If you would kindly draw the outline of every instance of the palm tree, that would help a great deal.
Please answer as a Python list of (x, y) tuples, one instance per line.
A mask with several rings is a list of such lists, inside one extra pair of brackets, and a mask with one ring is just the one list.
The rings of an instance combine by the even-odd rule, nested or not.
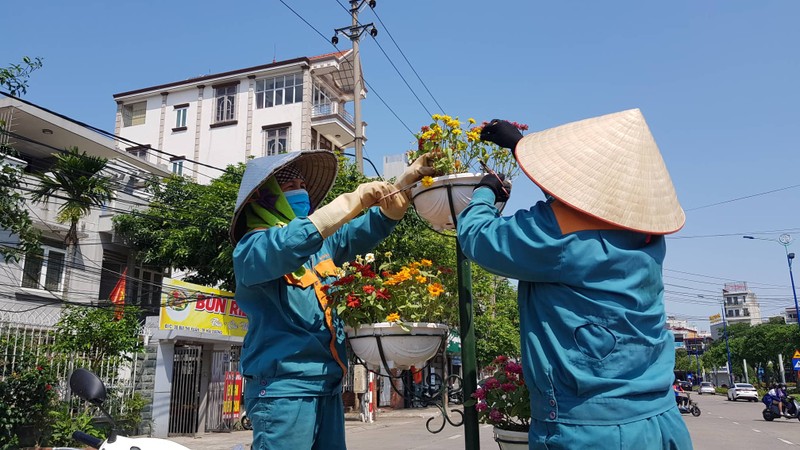
[(64, 295), (67, 296), (70, 277), (70, 267), (75, 264), (77, 250), (78, 236), (77, 227), (79, 220), (90, 213), (93, 206), (99, 207), (113, 198), (113, 190), (111, 186), (111, 180), (100, 173), (107, 165), (107, 158), (88, 155), (84, 152), (79, 152), (78, 147), (70, 147), (64, 152), (55, 154), (56, 161), (50, 172), (36, 175), (41, 185), (33, 190), (32, 199), (35, 202), (45, 201), (51, 198), (55, 198), (63, 202), (58, 211), (57, 220), (62, 223), (69, 223), (69, 229), (65, 238), (68, 249), (69, 261), (65, 272)]

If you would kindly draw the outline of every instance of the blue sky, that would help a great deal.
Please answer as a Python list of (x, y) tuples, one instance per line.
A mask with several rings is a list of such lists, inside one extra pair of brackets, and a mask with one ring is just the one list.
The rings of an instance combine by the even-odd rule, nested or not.
[[(745, 280), (762, 300), (762, 315), (772, 315), (793, 302), (784, 247), (775, 242), (741, 239), (746, 234), (773, 240), (786, 231), (798, 239), (788, 250), (800, 253), (800, 155), (798, 151), (800, 59), (798, 55), (800, 3), (794, 1), (680, 0), (665, 2), (621, 1), (588, 2), (564, 1), (450, 2), (379, 0), (374, 13), (367, 8), (359, 16), (362, 23), (374, 22), (380, 31), (375, 41), (365, 34), (361, 47), (363, 72), (372, 89), (363, 103), (363, 118), (368, 123), (365, 156), (380, 166), (383, 155), (400, 153), (412, 147), (411, 131), (428, 122), (428, 112), (440, 112), (437, 101), (447, 114), (484, 120), (502, 118), (527, 123), (535, 131), (586, 118), (635, 107), (641, 108), (661, 149), (688, 218), (685, 229), (669, 238), (665, 272), (667, 312), (708, 329), (707, 317), (719, 311), (721, 283)], [(24, 55), (44, 57), (44, 67), (33, 75), (26, 100), (113, 132), (114, 93), (282, 60), (334, 51), (328, 40), (334, 29), (350, 25), (346, 0), (285, 1), (323, 35), (325, 39), (278, 0), (231, 2), (117, 2), (99, 1), (63, 2), (31, 0), (6, 8), (3, 18), (4, 45), (0, 47), (0, 65), (18, 62)], [(530, 206), (542, 196), (528, 179), (516, 180), (507, 212)], [(397, 43), (436, 100), (427, 93), (391, 39)], [(394, 63), (424, 104), (420, 104), (390, 62)], [(339, 48), (348, 48), (347, 39), (341, 39)]]

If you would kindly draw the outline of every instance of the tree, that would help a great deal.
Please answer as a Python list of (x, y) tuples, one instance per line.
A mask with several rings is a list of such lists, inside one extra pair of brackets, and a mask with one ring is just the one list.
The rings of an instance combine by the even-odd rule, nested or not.
[(147, 186), (153, 197), (146, 211), (119, 215), (114, 218), (115, 231), (125, 238), (137, 252), (137, 259), (144, 264), (174, 268), (190, 272), (185, 281), (212, 286), (220, 285), (224, 289), (233, 290), (235, 286), (232, 258), (233, 248), (229, 240), (229, 228), (241, 179), (245, 169), (244, 163), (226, 167), (226, 172), (207, 185), (198, 184), (185, 177), (173, 176), (159, 182), (153, 181)]
[(22, 64), (13, 64), (6, 68), (0, 68), (0, 87), (8, 90), (11, 95), (17, 96), (27, 94), (28, 80), (32, 72), (42, 67), (42, 58), (38, 57), (32, 58), (25, 56), (22, 60)]
[(77, 227), (79, 220), (89, 214), (93, 206), (99, 207), (113, 198), (113, 191), (110, 179), (101, 173), (106, 166), (108, 159), (80, 153), (78, 147), (70, 147), (65, 152), (54, 154), (56, 160), (50, 172), (36, 175), (40, 185), (34, 188), (31, 197), (34, 202), (41, 202), (55, 197), (62, 202), (58, 210), (57, 221), (64, 223), (69, 223), (69, 229), (65, 237), (68, 248), (69, 260), (65, 274), (64, 287), (65, 296), (68, 295), (71, 267), (75, 265), (78, 240)]
[[(20, 190), (23, 173), (23, 166), (11, 162), (11, 158), (19, 156), (13, 148), (6, 144), (5, 134), (6, 123), (0, 119), (0, 230), (5, 230), (18, 237), (20, 243), (15, 247), (0, 244), (0, 256), (9, 261), (16, 261), (21, 254), (40, 252), (40, 233), (34, 227), (28, 211), (25, 205), (26, 201)], [(32, 59), (26, 56), (23, 60), (23, 64), (14, 64), (6, 68), (0, 68), (0, 88), (6, 89), (13, 95), (18, 95), (26, 93), (28, 79), (31, 73), (42, 66), (41, 58)]]
[(114, 308), (110, 306), (67, 306), (63, 312), (60, 319), (56, 325), (54, 344), (54, 349), (68, 355), (85, 353), (89, 359), (90, 369), (96, 373), (100, 373), (101, 366), (108, 365), (114, 367), (130, 355), (143, 351), (144, 347), (138, 335), (139, 325), (138, 319), (139, 309), (134, 306), (125, 306), (123, 317), (119, 320), (115, 320)]

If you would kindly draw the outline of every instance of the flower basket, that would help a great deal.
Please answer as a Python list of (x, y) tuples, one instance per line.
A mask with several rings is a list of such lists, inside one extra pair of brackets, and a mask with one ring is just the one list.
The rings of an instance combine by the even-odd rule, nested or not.
[(411, 323), (405, 323), (403, 327), (394, 322), (383, 322), (371, 324), (362, 324), (355, 328), (349, 327), (345, 328), (351, 346), (355, 354), (372, 368), (378, 368), (384, 365), (384, 360), (388, 370), (394, 368), (405, 370), (412, 366), (421, 366), (429, 360), (434, 357), (448, 335), (449, 327), (444, 324), (417, 322)]
[[(432, 178), (434, 183), (426, 187), (421, 182), (416, 184), (411, 190), (412, 200), (417, 213), (423, 218), (430, 223), (433, 228), (438, 231), (455, 229), (457, 215), (464, 210), (471, 200), (473, 191), (485, 174), (481, 173), (459, 173)], [(498, 202), (494, 204), (500, 212), (505, 207), (505, 202)]]
[(528, 432), (506, 430), (498, 427), (493, 427), (494, 438), (501, 450), (528, 450)]

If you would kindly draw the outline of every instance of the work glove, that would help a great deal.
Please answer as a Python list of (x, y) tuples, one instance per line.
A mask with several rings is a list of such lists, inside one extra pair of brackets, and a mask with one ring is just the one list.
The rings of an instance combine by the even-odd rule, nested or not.
[(410, 200), (406, 193), (393, 189), (392, 193), (383, 197), (379, 202), (381, 210), (385, 216), (391, 219), (399, 221), (403, 217), (410, 205)]
[(510, 149), (515, 156), (515, 148), (520, 139), (523, 137), (518, 128), (509, 122), (504, 120), (493, 119), (491, 122), (483, 127), (480, 134), (480, 140), (492, 142), (503, 148)]
[[(434, 168), (430, 166), (429, 158), (430, 154), (426, 153), (417, 158), (398, 178), (395, 183), (395, 187), (398, 189), (404, 189), (420, 180), (425, 176), (429, 176), (434, 174)], [(406, 192), (405, 194), (408, 198), (411, 195)]]
[(511, 188), (511, 182), (507, 180), (504, 174), (500, 173), (497, 174), (491, 173), (484, 176), (477, 185), (475, 189), (482, 187), (489, 187), (494, 193), (496, 202), (505, 202), (509, 199)]
[(355, 217), (364, 209), (376, 204), (381, 198), (396, 191), (388, 182), (375, 181), (362, 184), (353, 192), (340, 195), (326, 205), (317, 210), (307, 217), (325, 239), (334, 233), (343, 225)]

